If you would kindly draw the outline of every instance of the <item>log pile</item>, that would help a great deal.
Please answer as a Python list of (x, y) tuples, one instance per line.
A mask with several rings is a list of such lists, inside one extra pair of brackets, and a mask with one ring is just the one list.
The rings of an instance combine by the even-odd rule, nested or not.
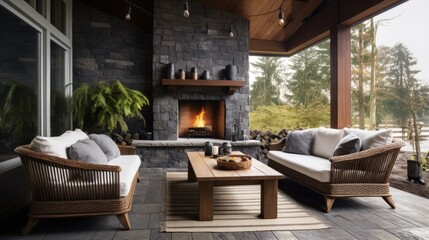
[(249, 134), (251, 139), (261, 141), (261, 153), (262, 151), (264, 157), (266, 157), (266, 155), (270, 149), (269, 150), (270, 143), (273, 143), (287, 137), (288, 131), (287, 129), (282, 129), (281, 131), (277, 133), (277, 134), (270, 131), (250, 130)]
[(135, 140), (139, 139), (139, 134), (137, 133), (132, 134), (127, 132), (125, 133), (126, 132), (118, 134), (119, 133), (113, 133), (112, 132), (111, 137), (117, 144), (124, 145), (131, 145), (133, 140)]

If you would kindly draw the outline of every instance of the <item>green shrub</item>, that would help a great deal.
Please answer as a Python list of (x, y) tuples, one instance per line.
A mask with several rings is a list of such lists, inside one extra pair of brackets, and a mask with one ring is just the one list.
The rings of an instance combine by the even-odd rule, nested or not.
[(329, 105), (319, 106), (321, 105), (316, 105), (305, 108), (294, 107), (287, 105), (274, 105), (272, 106), (259, 106), (254, 110), (250, 112), (250, 129), (257, 129), (259, 130), (277, 132), (284, 128), (289, 129), (310, 128), (324, 126), (330, 127), (330, 118)]

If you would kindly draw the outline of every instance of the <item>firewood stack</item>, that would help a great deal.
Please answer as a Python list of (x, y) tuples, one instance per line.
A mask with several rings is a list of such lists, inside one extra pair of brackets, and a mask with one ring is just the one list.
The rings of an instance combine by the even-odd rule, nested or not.
[(128, 133), (123, 132), (125, 133), (119, 133), (121, 134), (115, 133), (111, 134), (111, 138), (118, 144), (125, 145), (131, 145), (133, 140), (135, 140), (139, 139), (139, 134), (137, 133), (132, 134), (127, 132)]
[(254, 140), (258, 140), (261, 141), (261, 151), (265, 157), (269, 150), (270, 143), (273, 143), (287, 137), (288, 131), (287, 129), (282, 129), (279, 133), (275, 134), (270, 131), (250, 130), (250, 138)]

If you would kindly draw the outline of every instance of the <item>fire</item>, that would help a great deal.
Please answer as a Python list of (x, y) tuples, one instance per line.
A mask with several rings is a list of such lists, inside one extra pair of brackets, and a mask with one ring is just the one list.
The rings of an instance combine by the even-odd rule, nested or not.
[(206, 112), (203, 106), (201, 109), (201, 112), (197, 115), (196, 115), (193, 127), (204, 127), (206, 123), (205, 116)]

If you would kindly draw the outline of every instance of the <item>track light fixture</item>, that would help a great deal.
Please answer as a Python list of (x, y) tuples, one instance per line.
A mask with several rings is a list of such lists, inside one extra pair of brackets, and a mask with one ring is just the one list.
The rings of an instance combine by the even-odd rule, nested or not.
[(184, 5), (184, 9), (183, 16), (185, 17), (189, 17), (190, 14), (189, 11), (188, 1), (185, 1)]
[(233, 26), (231, 25), (230, 24), (230, 28), (229, 35), (228, 33), (229, 38), (233, 38), (234, 36), (233, 30)]
[(279, 9), (279, 25), (283, 25), (285, 22), (284, 17), (285, 19), (284, 13), (283, 2), (281, 6)]
[(125, 20), (130, 21), (131, 19), (131, 9), (132, 11), (131, 6), (129, 3), (128, 7), (128, 11), (125, 16)]

